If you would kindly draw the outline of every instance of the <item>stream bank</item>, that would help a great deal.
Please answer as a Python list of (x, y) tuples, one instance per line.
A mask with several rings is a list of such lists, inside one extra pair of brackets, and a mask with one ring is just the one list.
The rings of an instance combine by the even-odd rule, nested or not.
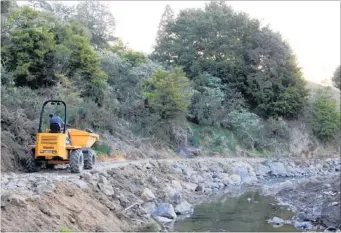
[[(171, 229), (172, 225), (176, 219), (193, 213), (194, 205), (212, 198), (223, 192), (241, 192), (246, 187), (267, 186), (269, 178), (278, 179), (318, 176), (329, 177), (340, 172), (340, 159), (336, 158), (320, 160), (298, 160), (290, 159), (277, 160), (234, 158), (200, 158), (196, 159), (182, 159), (154, 160), (98, 165), (93, 171), (84, 171), (80, 175), (70, 174), (64, 170), (56, 170), (47, 172), (28, 174), (3, 173), (1, 183), (1, 209), (2, 231), (59, 231), (62, 227), (76, 231), (155, 231)], [(282, 190), (279, 183), (278, 188), (271, 189), (277, 185), (272, 185), (266, 190), (276, 196)], [(292, 195), (289, 199), (294, 199)]]

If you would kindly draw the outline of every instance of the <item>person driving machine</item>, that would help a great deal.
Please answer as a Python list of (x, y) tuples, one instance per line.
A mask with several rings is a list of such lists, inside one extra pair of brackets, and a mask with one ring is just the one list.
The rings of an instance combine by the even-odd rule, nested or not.
[[(50, 120), (49, 119), (51, 133), (52, 131), (56, 131), (60, 132), (60, 130), (61, 130), (64, 123), (60, 117), (58, 116), (54, 116), (54, 114), (52, 113), (49, 114)], [(58, 124), (58, 128), (57, 126)]]
[[(63, 126), (65, 124), (62, 119), (58, 116), (56, 116), (52, 113), (49, 114), (50, 120), (49, 119), (50, 127), (50, 132), (53, 133), (60, 133)], [(68, 134), (66, 134), (66, 144), (71, 144)]]

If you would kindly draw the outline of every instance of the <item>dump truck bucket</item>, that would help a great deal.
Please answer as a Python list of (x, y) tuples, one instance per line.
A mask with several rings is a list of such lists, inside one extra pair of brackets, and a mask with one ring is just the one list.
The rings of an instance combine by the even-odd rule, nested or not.
[(88, 148), (92, 146), (95, 142), (99, 140), (99, 135), (92, 133), (75, 129), (69, 129), (68, 132), (71, 141), (71, 145), (75, 145), (79, 146), (83, 148)]

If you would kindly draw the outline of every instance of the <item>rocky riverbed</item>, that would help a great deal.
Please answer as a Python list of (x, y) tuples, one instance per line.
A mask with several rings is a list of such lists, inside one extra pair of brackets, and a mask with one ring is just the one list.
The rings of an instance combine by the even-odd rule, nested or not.
[(297, 229), (306, 230), (325, 230), (332, 231), (341, 230), (341, 200), (340, 173), (328, 176), (323, 176), (321, 177), (317, 176), (297, 181), (288, 181), (276, 185), (270, 188), (268, 187), (263, 187), (266, 191), (277, 199), (281, 205), (287, 206), (297, 214), (290, 221)]
[[(264, 187), (264, 192), (274, 196), (297, 211), (296, 222), (314, 222), (315, 227), (332, 229), (340, 227), (340, 217), (334, 217), (337, 212), (336, 207), (340, 207), (340, 188), (337, 184), (340, 170), (340, 159), (336, 158), (320, 160), (281, 160), (247, 159), (199, 158), (201, 159), (171, 160), (157, 160), (102, 164), (97, 165), (93, 171), (85, 171), (78, 175), (70, 174), (65, 170), (56, 170), (30, 174), (3, 173), (1, 183), (1, 209), (2, 231), (58, 231), (62, 229), (69, 229), (75, 231), (130, 231), (135, 230), (156, 231), (169, 229), (177, 218), (191, 214), (196, 203), (208, 200), (213, 196), (225, 192), (234, 192), (242, 191), (243, 187)], [(322, 182), (326, 185), (321, 194), (320, 199), (323, 203), (318, 212), (312, 203), (320, 189), (315, 187)], [(275, 184), (268, 179), (291, 179), (289, 181)], [(303, 178), (296, 181), (290, 181), (297, 178)], [(312, 201), (305, 201), (306, 197)]]

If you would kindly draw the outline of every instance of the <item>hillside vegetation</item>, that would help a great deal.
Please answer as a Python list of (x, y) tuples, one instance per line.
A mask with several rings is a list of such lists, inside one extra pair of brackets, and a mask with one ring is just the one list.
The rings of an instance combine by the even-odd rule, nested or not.
[[(102, 141), (94, 148), (100, 153), (110, 155), (121, 155), (128, 158), (161, 157), (168, 153), (192, 146), (200, 147), (203, 155), (219, 154), (228, 156), (235, 155), (262, 156), (299, 156), (313, 150), (320, 155), (334, 153), (339, 150), (340, 113), (334, 92), (322, 89), (311, 95), (290, 45), (268, 27), (261, 27), (260, 22), (244, 13), (238, 13), (225, 3), (213, 1), (206, 5), (205, 9), (184, 9), (176, 16), (168, 5), (160, 21), (154, 52), (148, 55), (129, 49), (115, 34), (115, 19), (108, 9), (97, 1), (84, 1), (72, 8), (55, 2), (31, 1), (28, 6), (19, 7), (15, 1), (1, 1), (2, 24), (1, 29), (1, 102), (2, 152), (1, 161), (3, 170), (16, 169), (25, 154), (24, 150), (28, 144), (33, 143), (37, 131), (40, 108), (43, 101), (51, 98), (64, 100), (68, 106), (68, 123), (79, 129), (90, 128), (101, 135)], [(54, 113), (62, 115), (62, 110)]]

